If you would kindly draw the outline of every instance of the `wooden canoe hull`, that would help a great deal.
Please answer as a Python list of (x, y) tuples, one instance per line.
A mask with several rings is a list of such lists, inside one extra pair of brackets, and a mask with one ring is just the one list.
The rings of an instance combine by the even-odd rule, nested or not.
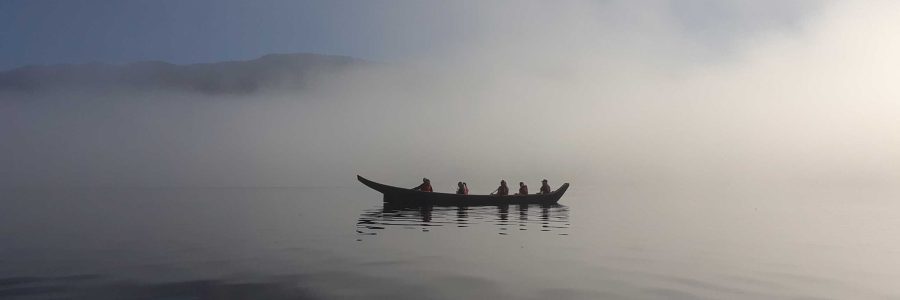
[(463, 195), (446, 193), (430, 192), (424, 192), (410, 189), (391, 186), (382, 184), (369, 180), (358, 175), (357, 177), (360, 182), (373, 189), (382, 193), (384, 197), (384, 202), (413, 206), (418, 205), (465, 206), (493, 205), (516, 204), (550, 204), (557, 203), (569, 187), (569, 183), (565, 183), (556, 190), (548, 194), (511, 195), (505, 196), (483, 195)]

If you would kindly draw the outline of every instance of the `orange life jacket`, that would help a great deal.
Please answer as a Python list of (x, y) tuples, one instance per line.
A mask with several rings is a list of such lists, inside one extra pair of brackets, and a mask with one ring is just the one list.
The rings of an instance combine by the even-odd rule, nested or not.
[(549, 185), (542, 185), (540, 192), (543, 194), (547, 194), (551, 193), (551, 189)]
[(432, 188), (430, 184), (431, 183), (423, 183), (416, 187), (412, 189), (415, 190), (417, 190), (427, 192), (433, 192)]
[(501, 186), (498, 188), (497, 195), (505, 196), (503, 195), (508, 195), (509, 192), (508, 187), (504, 186)]

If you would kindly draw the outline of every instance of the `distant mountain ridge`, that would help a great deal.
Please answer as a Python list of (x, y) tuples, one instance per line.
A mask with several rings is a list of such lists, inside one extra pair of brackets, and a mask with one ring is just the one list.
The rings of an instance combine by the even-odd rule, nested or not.
[(157, 61), (145, 61), (119, 65), (98, 63), (53, 65), (47, 66), (28, 66), (0, 72), (0, 91), (35, 91), (76, 87), (142, 89), (152, 90), (159, 89), (188, 91), (210, 94), (248, 94), (263, 88), (276, 88), (299, 89), (306, 87), (313, 81), (352, 67), (370, 63), (363, 60), (350, 57), (301, 53), (294, 54), (269, 54), (253, 60), (179, 65)]

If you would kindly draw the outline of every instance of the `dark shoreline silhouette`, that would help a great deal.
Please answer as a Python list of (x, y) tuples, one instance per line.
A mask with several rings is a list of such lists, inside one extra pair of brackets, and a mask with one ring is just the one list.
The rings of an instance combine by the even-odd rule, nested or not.
[(181, 65), (158, 61), (147, 61), (124, 64), (110, 64), (100, 63), (27, 66), (0, 72), (0, 91), (16, 91), (29, 92), (58, 89), (85, 88), (186, 91), (207, 94), (248, 94), (263, 88), (303, 89), (313, 85), (316, 80), (323, 79), (330, 74), (358, 66), (371, 64), (367, 61), (345, 56), (324, 55), (303, 53), (293, 54), (269, 54), (253, 60), (235, 61)]

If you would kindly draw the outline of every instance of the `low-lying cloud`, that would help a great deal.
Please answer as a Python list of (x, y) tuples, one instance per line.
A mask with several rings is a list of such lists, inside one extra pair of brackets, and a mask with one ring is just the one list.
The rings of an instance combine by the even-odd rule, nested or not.
[[(450, 188), (460, 179), (489, 189), (497, 179), (537, 182), (540, 178), (589, 184), (742, 184), (891, 187), (900, 179), (900, 137), (896, 132), (900, 90), (892, 81), (898, 74), (898, 5), (887, 1), (810, 3), (781, 7), (779, 3), (734, 2), (727, 5), (697, 2), (687, 11), (668, 2), (615, 2), (519, 3), (515, 6), (474, 3), (456, 10), (467, 34), (440, 48), (389, 63), (364, 65), (334, 73), (301, 91), (272, 88), (236, 95), (213, 95), (180, 91), (82, 90), (0, 93), (4, 140), (0, 147), (0, 183), (4, 186), (215, 186), (352, 185), (356, 172), (389, 182), (413, 184), (426, 175)], [(716, 26), (716, 21), (685, 23), (705, 13), (733, 15), (726, 28), (710, 33), (702, 26)], [(747, 10), (761, 12), (761, 17), (736, 13)]]

